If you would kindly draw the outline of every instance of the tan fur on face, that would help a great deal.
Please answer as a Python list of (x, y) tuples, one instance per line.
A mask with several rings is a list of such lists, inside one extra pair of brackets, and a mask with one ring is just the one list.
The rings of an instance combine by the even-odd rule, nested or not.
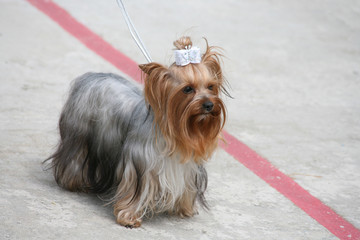
[[(224, 81), (220, 65), (220, 54), (207, 45), (206, 51), (202, 58), (201, 63), (182, 66), (172, 65), (168, 68), (157, 63), (150, 63), (139, 66), (145, 74), (145, 98), (152, 108), (155, 115), (155, 122), (161, 131), (166, 142), (169, 154), (180, 153), (183, 158), (183, 163), (192, 158), (196, 162), (208, 159), (216, 148), (219, 135), (224, 125), (226, 118), (226, 110), (222, 101), (219, 97), (219, 93), (224, 87)], [(203, 109), (202, 104), (207, 101), (214, 102), (214, 110), (210, 113), (206, 114)], [(185, 36), (173, 44), (178, 48), (192, 44)], [(184, 94), (183, 89), (187, 86), (192, 87), (195, 91), (189, 94)]]

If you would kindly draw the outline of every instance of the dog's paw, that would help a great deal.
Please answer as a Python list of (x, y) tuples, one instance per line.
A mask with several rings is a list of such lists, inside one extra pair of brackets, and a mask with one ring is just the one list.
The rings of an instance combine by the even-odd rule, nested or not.
[(125, 224), (119, 223), (122, 225), (127, 228), (131, 229), (133, 228), (137, 228), (141, 226), (141, 221), (137, 221), (139, 220), (135, 221), (134, 221), (129, 224), (123, 225)]
[(177, 211), (176, 214), (177, 215), (181, 218), (184, 218), (193, 217), (193, 216), (198, 214), (198, 211), (195, 209), (181, 209)]
[(127, 228), (133, 229), (131, 228), (137, 228), (141, 226), (142, 221), (141, 219), (131, 215), (129, 212), (119, 211), (119, 212), (116, 217), (116, 219), (117, 223)]

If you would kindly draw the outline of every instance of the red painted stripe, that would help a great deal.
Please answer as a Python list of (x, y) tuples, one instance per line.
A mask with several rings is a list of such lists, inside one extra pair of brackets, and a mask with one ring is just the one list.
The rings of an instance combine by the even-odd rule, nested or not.
[(94, 52), (112, 64), (130, 77), (139, 82), (141, 78), (141, 74), (140, 70), (137, 65), (137, 63), (116, 49), (111, 45), (105, 41), (99, 36), (94, 33), (89, 29), (85, 26), (72, 17), (68, 12), (53, 2), (49, 0), (27, 0), (32, 4), (56, 22), (65, 30), (72, 35), (81, 42), (87, 47)]
[[(268, 161), (259, 155), (226, 131), (222, 132), (227, 143), (220, 146), (241, 163), (282, 194), (335, 235), (341, 239), (360, 239), (360, 231), (340, 216), (327, 206), (304, 189), (288, 176), (281, 172)], [(26, 0), (51, 18), (72, 35), (97, 54), (137, 81), (140, 82), (140, 72), (136, 63), (113, 47), (75, 19), (67, 12), (56, 4), (49, 0)]]
[(290, 200), (296, 205), (326, 228), (336, 236), (342, 239), (360, 239), (360, 231), (336, 213), (330, 208), (324, 204), (318, 199), (312, 195), (299, 185), (292, 179), (280, 171), (268, 161), (260, 156), (246, 145), (238, 140), (227, 132), (223, 131), (224, 138), (227, 143), (222, 145), (223, 149), (262, 179)]

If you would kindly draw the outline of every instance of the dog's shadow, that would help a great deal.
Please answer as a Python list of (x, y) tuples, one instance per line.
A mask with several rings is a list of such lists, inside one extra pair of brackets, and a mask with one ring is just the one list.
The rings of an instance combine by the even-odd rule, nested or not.
[(64, 207), (67, 202), (71, 202), (69, 208), (76, 206), (76, 208), (88, 209), (88, 211), (99, 216), (100, 217), (116, 221), (114, 219), (113, 210), (111, 204), (102, 197), (95, 194), (84, 193), (80, 192), (72, 192), (62, 188), (58, 186), (54, 178), (52, 173), (52, 169), (48, 168), (46, 165), (42, 164), (41, 166), (41, 170), (33, 173), (37, 182), (45, 192), (43, 197), (45, 197), (52, 202), (56, 202), (60, 204)]

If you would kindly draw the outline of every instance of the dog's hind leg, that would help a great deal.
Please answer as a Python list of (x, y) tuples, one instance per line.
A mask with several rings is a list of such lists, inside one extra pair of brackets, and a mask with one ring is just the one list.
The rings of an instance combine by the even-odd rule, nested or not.
[(87, 163), (86, 161), (88, 153), (86, 142), (86, 137), (84, 136), (76, 129), (70, 124), (67, 118), (63, 113), (60, 119), (59, 124), (61, 140), (57, 150), (48, 160), (52, 159), (51, 164), (54, 172), (54, 176), (58, 184), (62, 187), (68, 190), (73, 191), (81, 191), (86, 192), (88, 187), (87, 176)]

